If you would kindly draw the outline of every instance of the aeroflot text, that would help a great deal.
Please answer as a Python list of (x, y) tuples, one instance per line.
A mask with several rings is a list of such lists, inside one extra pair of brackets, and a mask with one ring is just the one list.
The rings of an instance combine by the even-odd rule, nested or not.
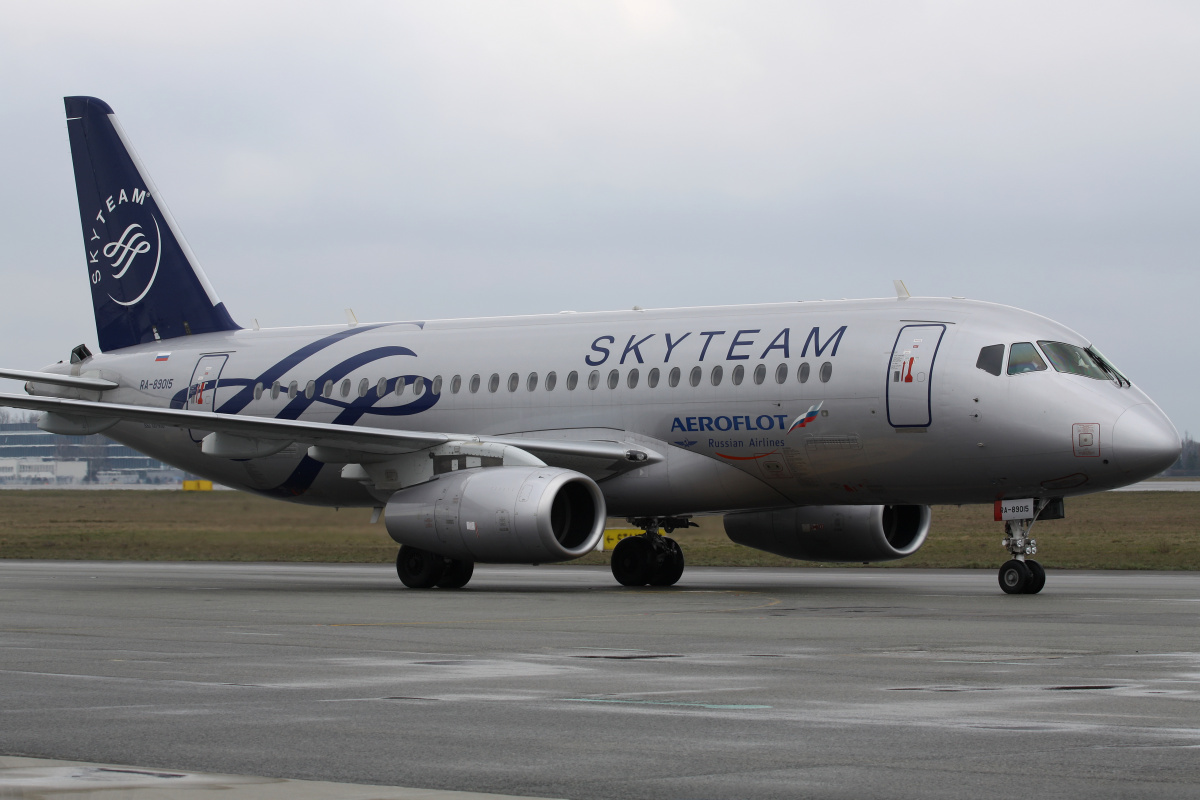
[[(684, 350), (684, 354), (694, 351), (699, 344), (698, 361), (704, 362), (711, 348), (716, 358), (728, 361), (749, 360), (756, 352), (758, 361), (765, 359), (775, 351), (785, 359), (791, 357), (791, 328), (784, 328), (768, 340), (761, 329), (745, 329), (732, 332), (721, 330), (699, 332)], [(636, 334), (630, 335), (624, 346), (618, 346), (616, 337), (610, 334), (597, 337), (591, 344), (591, 353), (585, 355), (585, 362), (590, 366), (599, 366), (606, 363), (620, 349), (619, 364), (624, 365), (628, 359), (639, 364), (645, 363), (644, 357), (653, 357), (650, 351), (660, 351), (663, 356), (662, 363), (669, 363), (673, 352), (692, 336), (694, 332), (686, 332), (677, 336), (670, 333), (648, 335), (640, 337)], [(831, 346), (830, 357), (835, 356), (847, 326), (843, 325), (832, 332), (822, 341), (819, 327), (813, 327), (808, 333), (800, 353), (801, 358), (808, 357), (811, 349), (815, 357), (822, 357)]]
[(717, 431), (744, 430), (748, 431), (777, 429), (786, 431), (787, 425), (787, 415), (761, 415), (754, 419), (748, 416), (721, 416), (713, 417), (705, 416), (678, 418), (674, 418), (670, 431)]

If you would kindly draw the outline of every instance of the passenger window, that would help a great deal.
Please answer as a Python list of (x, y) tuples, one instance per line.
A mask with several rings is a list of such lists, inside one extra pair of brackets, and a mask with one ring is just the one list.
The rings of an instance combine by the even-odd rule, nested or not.
[(630, 370), (627, 377), (627, 386), (629, 389), (633, 389), (637, 387), (639, 380), (639, 370), (635, 368)]
[(406, 386), (406, 379), (403, 377), (398, 377), (396, 381), (394, 392), (397, 397), (402, 396)]
[(432, 393), (436, 395), (440, 395), (443, 383), (442, 376), (438, 375), (433, 380), (431, 389)]
[(669, 386), (673, 388), (678, 386), (680, 381), (681, 373), (679, 366), (671, 369), (668, 379)]
[(271, 399), (273, 400), (278, 399), (280, 391), (280, 385), (278, 381), (274, 381), (272, 385), (271, 390)]
[(756, 367), (753, 374), (753, 380), (756, 385), (760, 385), (765, 381), (766, 373), (766, 369), (765, 365), (760, 363)]
[(712, 368), (710, 375), (710, 380), (713, 386), (719, 386), (723, 377), (723, 370), (721, 366), (717, 365)]
[[(349, 378), (343, 380), (340, 389), (340, 395), (344, 398), (349, 396), (351, 386), (351, 382)], [(273, 398), (278, 395), (278, 383), (272, 389)]]
[(569, 391), (574, 391), (578, 384), (578, 374), (576, 371), (572, 371), (568, 374), (566, 386)]
[(594, 370), (589, 374), (588, 381), (588, 387), (590, 390), (594, 390), (599, 386), (599, 370)]
[(810, 366), (806, 361), (799, 366), (797, 375), (798, 381), (802, 384), (806, 383), (810, 376)]
[(615, 389), (619, 382), (619, 371), (615, 369), (610, 371), (607, 380), (608, 389)]
[(460, 392), (462, 380), (460, 375), (454, 375), (451, 381), (451, 394), (456, 394)]
[(785, 363), (781, 363), (776, 369), (775, 378), (777, 384), (782, 384), (786, 382), (788, 376), (789, 370)]
[(689, 382), (692, 387), (697, 387), (701, 381), (702, 377), (702, 369), (700, 366), (696, 366), (690, 371)]
[(423, 394), (425, 386), (425, 379), (422, 377), (416, 377), (413, 384), (413, 392), (414, 396), (419, 396)]
[(297, 381), (290, 381), (288, 388), (288, 395), (289, 399), (293, 399), (297, 396), (298, 390), (298, 385)]
[(545, 381), (545, 388), (547, 391), (551, 391), (555, 388), (557, 380), (556, 372), (552, 371), (547, 374)]
[(260, 400), (262, 396), (264, 389), (264, 384), (260, 382), (255, 384), (253, 394), (255, 400)]
[(480, 387), (481, 379), (479, 374), (473, 374), (469, 383), (469, 390), (472, 394), (477, 393)]
[(535, 372), (531, 372), (527, 379), (527, 390), (531, 392), (537, 389), (538, 382), (538, 374)]
[(647, 384), (649, 388), (656, 388), (659, 382), (660, 373), (658, 368), (652, 368), (649, 372), (647, 378)]
[(305, 397), (310, 400), (314, 397), (315, 391), (315, 381), (311, 380), (307, 382), (305, 390)]
[(510, 374), (508, 381), (508, 391), (515, 392), (519, 386), (520, 380), (518, 373), (515, 372)]
[(735, 366), (731, 374), (731, 380), (733, 385), (737, 386), (741, 384), (744, 378), (744, 366), (740, 365)]
[(361, 399), (366, 396), (370, 387), (370, 380), (364, 377), (360, 380), (358, 388), (358, 395)]
[(1011, 344), (1008, 365), (1008, 374), (1011, 375), (1046, 370), (1047, 366), (1032, 344), (1027, 341)]
[(327, 398), (331, 397), (333, 388), (333, 384), (332, 380), (327, 380), (323, 387), (322, 393), (323, 397)]
[(981, 348), (976, 365), (977, 368), (985, 371), (992, 375), (999, 376), (1003, 372), (1004, 344), (996, 344)]
[(499, 389), (499, 383), (500, 379), (498, 373), (493, 373), (489, 380), (488, 388), (489, 392), (494, 393)]
[(819, 378), (821, 382), (825, 383), (830, 380), (832, 373), (832, 362), (824, 362), (821, 367), (819, 373)]
[(386, 377), (381, 377), (378, 381), (375, 388), (377, 397), (383, 397), (387, 392), (387, 384), (388, 382)]

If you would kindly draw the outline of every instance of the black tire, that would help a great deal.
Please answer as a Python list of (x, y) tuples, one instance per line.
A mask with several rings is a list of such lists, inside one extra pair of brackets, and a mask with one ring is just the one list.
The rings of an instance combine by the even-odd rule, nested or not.
[(614, 549), (611, 559), (612, 572), (617, 581), (624, 586), (644, 586), (650, 582), (656, 566), (656, 560), (653, 548), (644, 536), (635, 536), (621, 540)]
[(449, 560), (444, 573), (436, 583), (437, 588), (456, 589), (464, 587), (472, 577), (475, 562), (467, 560)]
[(684, 556), (680, 547), (675, 540), (665, 537), (662, 541), (664, 552), (649, 582), (650, 586), (671, 586), (678, 582), (683, 573), (685, 564)]
[(434, 587), (442, 577), (446, 569), (445, 558), (441, 556), (410, 546), (401, 546), (397, 558), (397, 573), (402, 583), (407, 587), (417, 589), (425, 589)]
[(1046, 572), (1040, 563), (1036, 561), (1027, 559), (1024, 563), (1031, 574), (1031, 578), (1025, 589), (1025, 593), (1032, 594), (1037, 594), (1044, 588), (1046, 581)]
[(1015, 558), (1005, 563), (1000, 569), (998, 577), (1000, 587), (1006, 594), (1024, 594), (1032, 578), (1032, 573), (1025, 563)]

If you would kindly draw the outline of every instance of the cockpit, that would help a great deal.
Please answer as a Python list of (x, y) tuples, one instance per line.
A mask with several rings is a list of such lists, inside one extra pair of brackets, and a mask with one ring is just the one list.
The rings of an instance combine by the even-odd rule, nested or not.
[(1016, 342), (1008, 345), (1007, 369), (1005, 369), (1005, 344), (987, 345), (980, 350), (976, 367), (997, 377), (1006, 372), (1009, 376), (1048, 370), (1047, 362), (1056, 372), (1078, 375), (1097, 380), (1111, 381), (1122, 387), (1131, 386), (1129, 380), (1094, 347), (1083, 347), (1061, 342), (1038, 340), (1036, 345), (1032, 342)]

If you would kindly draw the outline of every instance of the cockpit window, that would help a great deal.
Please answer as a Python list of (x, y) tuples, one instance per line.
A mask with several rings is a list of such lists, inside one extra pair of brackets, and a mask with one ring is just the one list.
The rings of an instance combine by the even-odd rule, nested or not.
[(976, 366), (980, 369), (985, 371), (995, 376), (1001, 375), (1003, 368), (1004, 344), (998, 344), (984, 347), (980, 351)]
[(1099, 380), (1116, 380), (1113, 376), (1083, 348), (1065, 343), (1039, 340), (1038, 344), (1056, 371), (1083, 376)]
[(1128, 387), (1132, 385), (1130, 381), (1095, 347), (1089, 347), (1085, 351), (1096, 360), (1105, 370), (1109, 372), (1118, 385)]
[(1011, 375), (1047, 370), (1047, 366), (1032, 344), (1028, 342), (1019, 342), (1011, 345), (1007, 373)]

